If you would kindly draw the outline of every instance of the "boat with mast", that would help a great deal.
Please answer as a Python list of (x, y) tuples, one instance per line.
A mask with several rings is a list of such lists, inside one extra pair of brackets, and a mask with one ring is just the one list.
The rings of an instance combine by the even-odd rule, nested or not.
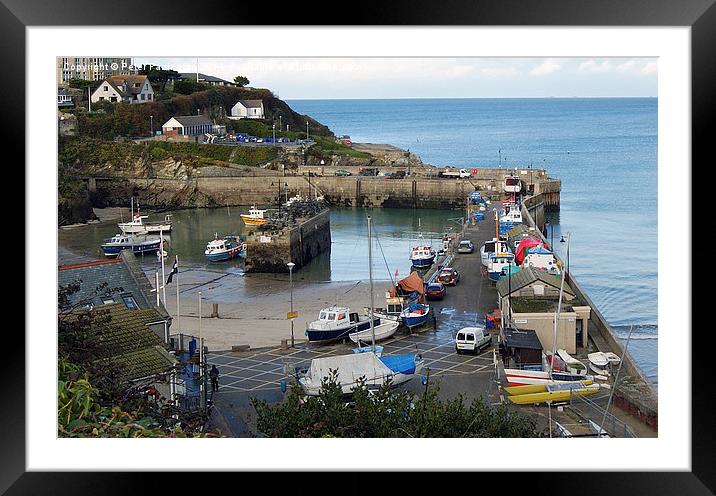
[(367, 216), (369, 249), (368, 253), (370, 292), (370, 302), (369, 317), (371, 337), (371, 346), (369, 350), (363, 348), (353, 354), (330, 357), (312, 359), (310, 368), (298, 381), (306, 395), (312, 396), (319, 395), (322, 381), (334, 371), (343, 394), (351, 394), (353, 389), (362, 381), (370, 388), (374, 389), (382, 386), (389, 380), (392, 387), (405, 383), (421, 373), (424, 363), (422, 356), (417, 354), (382, 355), (382, 348), (377, 352), (375, 341), (376, 320), (373, 313), (374, 305), (374, 291), (372, 273), (372, 250), (371, 217)]
[(419, 225), (419, 231), (416, 244), (412, 246), (411, 250), (410, 259), (413, 266), (417, 268), (429, 268), (434, 262), (436, 254), (435, 250), (433, 249), (431, 245), (426, 244), (420, 226), (420, 219), (418, 219)]
[(131, 197), (131, 214), (132, 220), (129, 222), (121, 222), (117, 224), (122, 233), (126, 234), (159, 233), (159, 232), (166, 233), (170, 232), (172, 227), (170, 220), (171, 218), (171, 214), (165, 215), (165, 222), (158, 224), (145, 224), (143, 219), (148, 219), (148, 216), (144, 215), (145, 216), (140, 215), (139, 203), (137, 201), (137, 209), (135, 214), (134, 207), (134, 197)]

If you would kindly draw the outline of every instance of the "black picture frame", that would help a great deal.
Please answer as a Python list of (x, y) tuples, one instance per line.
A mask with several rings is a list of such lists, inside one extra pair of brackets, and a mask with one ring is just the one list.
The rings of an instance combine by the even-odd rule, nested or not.
[[(452, 26), (475, 25), (527, 26), (691, 26), (692, 44), (692, 156), (707, 158), (707, 148), (713, 139), (709, 134), (708, 120), (713, 116), (716, 103), (716, 0), (501, 0), (444, 0), (440, 2), (395, 0), (391, 2), (350, 5), (320, 1), (290, 8), (276, 7), (271, 10), (270, 25), (306, 24), (345, 25), (435, 25)], [(140, 15), (135, 11), (89, 0), (67, 0), (60, 2), (36, 0), (0, 0), (0, 34), (4, 73), (2, 97), (5, 116), (5, 143), (6, 151), (18, 157), (24, 156), (25, 130), (25, 27), (31, 26), (158, 25), (246, 25), (247, 19), (241, 9), (250, 7), (246, 2), (232, 3), (230, 8), (207, 8), (187, 0), (135, 3), (142, 11)], [(715, 423), (713, 395), (702, 393), (709, 390), (708, 369), (714, 329), (705, 329), (705, 334), (692, 349), (691, 371), (692, 385), (692, 472), (640, 473), (616, 472), (593, 473), (586, 476), (576, 473), (510, 474), (506, 491), (517, 492), (520, 487), (531, 487), (530, 492), (554, 492), (557, 487), (572, 488), (585, 495), (650, 494), (713, 494), (716, 487)], [(25, 357), (24, 340), (16, 339), (4, 357), (6, 376), (0, 422), (0, 492), (9, 495), (44, 494), (118, 494), (141, 490), (178, 490), (171, 478), (150, 478), (138, 484), (134, 473), (52, 473), (25, 472)], [(181, 491), (187, 491), (192, 482), (202, 483), (201, 478), (182, 474)], [(316, 12), (327, 13), (332, 16), (319, 22)], [(690, 319), (680, 331), (691, 332)], [(497, 474), (498, 480), (506, 480), (507, 474)], [(32, 304), (26, 302), (26, 313)], [(690, 315), (692, 309), (682, 309)]]

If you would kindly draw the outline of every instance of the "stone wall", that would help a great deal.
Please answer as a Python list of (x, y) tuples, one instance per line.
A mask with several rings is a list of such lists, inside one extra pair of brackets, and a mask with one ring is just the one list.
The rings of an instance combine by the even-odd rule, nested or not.
[(296, 264), (295, 270), (299, 269), (321, 253), (331, 250), (330, 211), (327, 209), (313, 217), (301, 220), (295, 227), (274, 231), (261, 231), (257, 229), (249, 232), (246, 238), (247, 246), (247, 254), (245, 268), (246, 273), (257, 272), (282, 273), (290, 272), (286, 264), (292, 262)]

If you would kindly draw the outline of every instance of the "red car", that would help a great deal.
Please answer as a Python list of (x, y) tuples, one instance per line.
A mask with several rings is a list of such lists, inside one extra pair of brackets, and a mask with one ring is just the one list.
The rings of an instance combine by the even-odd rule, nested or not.
[(441, 283), (431, 283), (427, 285), (425, 295), (428, 300), (442, 300), (446, 294), (446, 290), (445, 286)]
[(450, 285), (454, 286), (459, 282), (460, 276), (457, 270), (453, 268), (443, 268), (440, 272), (436, 280), (445, 285)]

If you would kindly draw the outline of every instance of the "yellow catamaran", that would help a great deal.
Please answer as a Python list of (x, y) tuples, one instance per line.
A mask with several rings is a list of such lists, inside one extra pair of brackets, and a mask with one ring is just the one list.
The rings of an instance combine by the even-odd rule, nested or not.
[(598, 384), (593, 384), (591, 380), (585, 380), (572, 383), (557, 383), (537, 385), (514, 386), (505, 388), (509, 395), (508, 398), (510, 402), (520, 405), (567, 401), (574, 396), (584, 396), (593, 394), (599, 391), (600, 387)]

